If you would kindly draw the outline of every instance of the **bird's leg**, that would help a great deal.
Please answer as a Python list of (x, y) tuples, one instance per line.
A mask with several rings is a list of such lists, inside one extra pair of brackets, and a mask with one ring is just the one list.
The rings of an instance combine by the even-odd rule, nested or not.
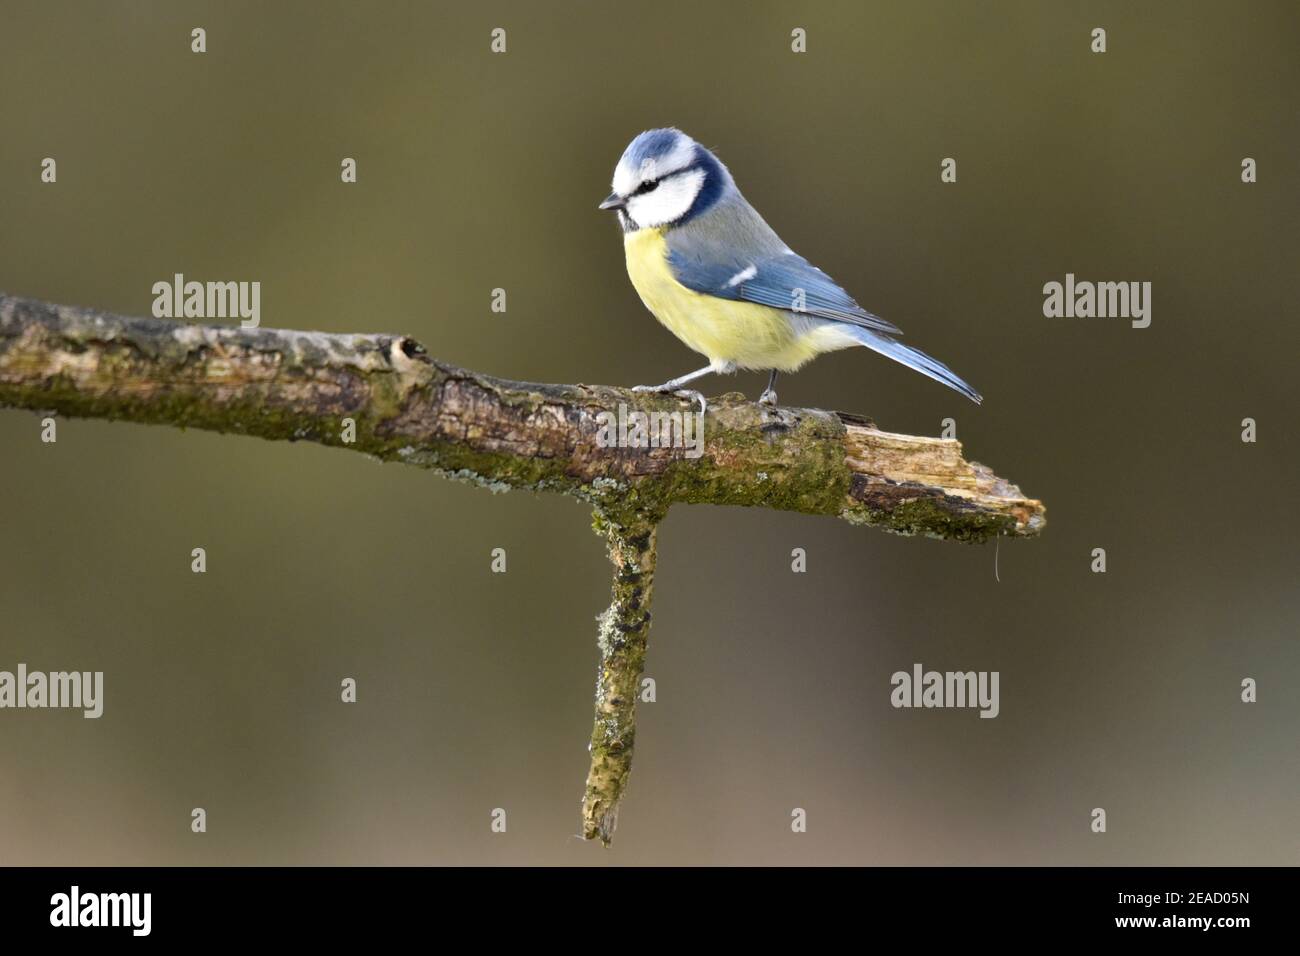
[(658, 386), (635, 386), (632, 391), (651, 392), (674, 392), (682, 388), (686, 384), (715, 371), (713, 364), (670, 380)]
[(767, 386), (757, 401), (761, 404), (775, 406), (777, 403), (777, 394), (775, 390), (775, 386), (778, 375), (778, 370), (772, 368)]

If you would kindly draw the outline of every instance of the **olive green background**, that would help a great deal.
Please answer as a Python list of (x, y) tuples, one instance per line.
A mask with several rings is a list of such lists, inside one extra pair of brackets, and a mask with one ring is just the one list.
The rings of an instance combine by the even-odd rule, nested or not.
[[(147, 315), (159, 279), (261, 280), (263, 326), (412, 334), (440, 359), (519, 380), (631, 384), (660, 381), (703, 364), (646, 314), (626, 278), (616, 224), (595, 208), (627, 139), (646, 127), (675, 124), (715, 149), (783, 239), (983, 391), (983, 407), (864, 350), (829, 355), (782, 384), (782, 402), (868, 413), (887, 429), (935, 435), (950, 415), (968, 452), (1049, 505), (1042, 539), (982, 546), (897, 538), (828, 519), (741, 509), (679, 508), (663, 524), (649, 663), (659, 700), (641, 708), (636, 765), (612, 851), (576, 839), (596, 663), (594, 617), (608, 602), (608, 565), (583, 506), (567, 498), (489, 493), (335, 449), (97, 421), (60, 420), (57, 445), (41, 444), (39, 415), (0, 411), (0, 668), (104, 670), (106, 714), (0, 711), (0, 862), (15, 864), (598, 863), (1295, 864), (1300, 820), (1296, 525), (1298, 8), (1294, 3), (337, 3), (2, 3), (0, 7), (0, 288), (13, 294)], [(912, 666), (1001, 671), (1001, 715), (891, 709), (889, 674)], [(1152, 281), (1153, 323), (1042, 317), (1042, 285), (1069, 271), (1083, 279)], [(764, 378), (753, 372), (705, 386), (757, 395)], [(359, 703), (338, 702), (342, 677), (359, 680)], [(358, 159), (359, 183), (339, 183), (342, 157)], [(1092, 27), (1108, 29), (1109, 53), (1089, 52)], [(1259, 680), (1259, 703), (1238, 701), (1244, 676)], [(940, 184), (939, 161), (957, 158), (958, 183)], [(1259, 161), (1259, 183), (1240, 183), (1242, 157)], [(192, 27), (207, 28), (208, 53), (189, 52)], [(58, 184), (38, 182), (45, 156), (57, 158)], [(808, 833), (790, 833), (791, 808), (807, 809)], [(208, 549), (207, 575), (189, 572), (195, 546)], [(189, 832), (194, 806), (208, 810), (209, 832)], [(508, 833), (490, 833), (492, 808), (508, 810)], [(488, 52), (496, 26), (508, 29), (508, 53)], [(807, 549), (808, 573), (790, 573), (792, 548)], [(1108, 573), (1090, 573), (1092, 548), (1107, 549)], [(1109, 811), (1107, 834), (1088, 831), (1096, 806)], [(508, 290), (507, 314), (488, 310), (494, 287)], [(508, 574), (489, 573), (495, 547), (508, 551)], [(807, 29), (808, 53), (790, 52), (792, 28)], [(1256, 445), (1239, 440), (1245, 416), (1259, 421)]]

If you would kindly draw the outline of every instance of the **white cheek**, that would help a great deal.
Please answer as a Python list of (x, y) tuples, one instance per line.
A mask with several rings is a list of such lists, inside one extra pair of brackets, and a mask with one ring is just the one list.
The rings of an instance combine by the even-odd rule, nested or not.
[(687, 173), (664, 179), (654, 191), (630, 198), (627, 205), (628, 213), (638, 226), (643, 228), (660, 226), (680, 218), (691, 208), (704, 182), (705, 174), (704, 170), (693, 170)]

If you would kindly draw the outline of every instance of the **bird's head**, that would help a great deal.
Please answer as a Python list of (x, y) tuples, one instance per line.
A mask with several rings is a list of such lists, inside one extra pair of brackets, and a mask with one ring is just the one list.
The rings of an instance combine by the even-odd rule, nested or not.
[(710, 151), (676, 128), (646, 130), (634, 138), (625, 150), (614, 171), (611, 193), (598, 208), (616, 210), (625, 233), (647, 228), (681, 224), (704, 211), (735, 187), (728, 171)]

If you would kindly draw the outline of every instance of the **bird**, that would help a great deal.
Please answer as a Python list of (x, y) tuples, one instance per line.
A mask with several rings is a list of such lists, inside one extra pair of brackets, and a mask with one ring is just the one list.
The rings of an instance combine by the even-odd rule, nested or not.
[(646, 308), (687, 347), (707, 357), (709, 365), (656, 386), (636, 386), (635, 391), (671, 393), (700, 402), (702, 413), (707, 404), (700, 392), (684, 387), (707, 374), (730, 374), (739, 369), (770, 371), (768, 383), (758, 402), (775, 406), (778, 373), (795, 371), (819, 354), (862, 345), (952, 388), (978, 404), (983, 397), (943, 363), (899, 340), (900, 328), (862, 308), (841, 286), (785, 244), (739, 190), (729, 170), (713, 152), (676, 127), (645, 130), (631, 140), (615, 166), (609, 195), (598, 206), (615, 212), (622, 231), (628, 276)]

